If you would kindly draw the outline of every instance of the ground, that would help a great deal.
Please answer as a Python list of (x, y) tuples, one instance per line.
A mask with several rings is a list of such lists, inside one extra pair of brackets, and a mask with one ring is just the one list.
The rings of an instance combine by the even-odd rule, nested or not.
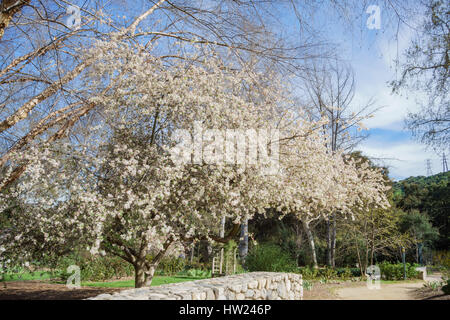
[[(48, 279), (42, 280), (10, 281), (0, 282), (0, 300), (45, 300), (60, 299), (65, 300), (84, 299), (104, 293), (110, 293), (135, 287), (133, 278), (129, 277), (118, 280), (107, 282), (83, 282), (81, 288), (77, 289), (68, 289), (65, 284), (51, 282)], [(184, 276), (155, 276), (151, 286), (161, 285), (170, 283), (190, 281), (198, 279)]]
[(104, 293), (110, 293), (121, 290), (117, 288), (107, 288), (85, 287), (78, 289), (70, 289), (62, 284), (57, 284), (40, 281), (15, 281), (11, 282), (0, 283), (0, 300), (51, 300), (55, 299), (64, 300), (73, 300), (84, 299)]
[[(366, 282), (347, 282), (327, 283), (313, 282), (311, 290), (304, 290), (304, 300), (401, 300), (450, 300), (450, 295), (444, 295), (442, 291), (434, 290), (424, 287), (424, 281), (417, 280), (415, 281), (399, 281), (395, 282), (383, 281), (379, 290), (369, 290), (366, 285)], [(0, 284), (0, 300), (41, 300), (62, 299), (66, 300), (79, 299), (84, 299), (104, 293), (110, 293), (121, 290), (130, 286), (130, 279), (120, 280), (122, 281), (103, 283), (103, 287), (92, 287), (100, 283), (90, 283), (89, 286), (85, 285), (78, 289), (69, 289), (63, 284), (50, 283), (47, 281), (40, 281), (34, 280), (5, 282)], [(162, 277), (155, 284), (162, 284), (170, 280)], [(189, 280), (189, 278), (180, 278), (179, 281), (185, 280)], [(118, 287), (111, 287), (114, 283)]]
[[(317, 282), (312, 284), (312, 290), (304, 290), (304, 299), (307, 300), (450, 300), (450, 295), (445, 295), (441, 290), (434, 290), (424, 286), (425, 282), (420, 280), (414, 280), (410, 281), (382, 281), (380, 285), (380, 289), (368, 289), (366, 282), (354, 282), (322, 283)], [(427, 278), (427, 281), (438, 281), (441, 279), (440, 275), (434, 275)]]

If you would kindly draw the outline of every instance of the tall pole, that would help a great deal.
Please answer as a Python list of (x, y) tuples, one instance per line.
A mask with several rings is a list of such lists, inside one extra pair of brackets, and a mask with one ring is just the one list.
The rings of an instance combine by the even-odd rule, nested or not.
[(443, 165), (443, 171), (444, 173), (448, 171), (448, 166), (446, 156), (444, 152), (443, 155), (442, 161)]
[(432, 174), (431, 164), (431, 160), (429, 159), (427, 159), (427, 176), (431, 176)]

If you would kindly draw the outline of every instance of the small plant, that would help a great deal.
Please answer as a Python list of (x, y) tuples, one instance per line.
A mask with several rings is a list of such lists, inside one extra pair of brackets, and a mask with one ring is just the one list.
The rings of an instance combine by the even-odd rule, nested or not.
[(186, 273), (189, 277), (198, 278), (204, 278), (211, 277), (211, 271), (204, 270), (198, 269), (190, 269), (186, 271)]
[(443, 286), (442, 287), (442, 292), (443, 290), (444, 294), (449, 295), (450, 293), (450, 279), (448, 279), (448, 281), (447, 279), (445, 283), (444, 281), (445, 285)]
[(308, 280), (303, 280), (303, 288), (308, 291), (312, 290), (313, 286), (312, 282), (306, 281)]
[(442, 284), (440, 282), (436, 281), (432, 281), (430, 282), (426, 282), (423, 286), (427, 289), (434, 290), (432, 291), (437, 291), (441, 288)]

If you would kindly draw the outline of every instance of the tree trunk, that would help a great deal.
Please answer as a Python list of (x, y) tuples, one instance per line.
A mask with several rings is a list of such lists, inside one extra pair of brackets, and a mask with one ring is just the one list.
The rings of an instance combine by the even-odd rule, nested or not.
[(416, 241), (416, 263), (419, 264), (419, 245)]
[(141, 262), (137, 262), (134, 264), (135, 274), (135, 288), (140, 288), (145, 286), (146, 284), (146, 275), (145, 264)]
[(248, 218), (245, 218), (244, 222), (241, 225), (241, 230), (239, 248), (239, 254), (241, 259), (243, 263), (245, 263), (245, 259), (248, 253)]
[(363, 267), (360, 252), (358, 243), (355, 239), (355, 246), (357, 254), (358, 261), (358, 265), (360, 270), (361, 276), (363, 278), (365, 278), (365, 269)]
[(331, 248), (332, 244), (331, 237), (332, 232), (331, 231), (331, 224), (330, 220), (327, 220), (326, 223), (326, 238), (327, 242), (326, 253), (326, 262), (327, 266), (331, 266), (332, 264), (332, 255)]
[(314, 268), (318, 268), (318, 266), (316, 254), (314, 238), (309, 225), (309, 222), (305, 221), (304, 220), (303, 225), (304, 229), (307, 235), (309, 243), (310, 243), (311, 253), (313, 262), (313, 266)]
[(195, 244), (193, 243), (192, 242), (190, 253), (190, 264), (194, 263), (193, 262), (195, 248)]
[(4, 1), (0, 1), (0, 39), (3, 37), (5, 29), (7, 28), (15, 13), (19, 12), (24, 6), (30, 2), (30, 0), (21, 0), (17, 1), (11, 0), (2, 0)]
[(151, 265), (153, 266), (150, 266), (149, 270), (145, 272), (145, 285), (146, 287), (150, 287), (154, 276), (154, 274), (156, 270), (156, 266), (155, 265)]
[(335, 266), (335, 258), (336, 240), (336, 217), (334, 213), (332, 216), (332, 223), (331, 242), (331, 262), (330, 266), (334, 268)]
[(221, 219), (220, 231), (219, 236), (222, 238), (224, 238), (225, 234), (225, 229), (226, 219), (224, 215)]

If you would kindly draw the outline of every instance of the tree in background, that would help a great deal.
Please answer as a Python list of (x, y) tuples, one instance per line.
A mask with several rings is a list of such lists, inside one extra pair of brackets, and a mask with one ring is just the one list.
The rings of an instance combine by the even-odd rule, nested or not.
[[(314, 64), (307, 73), (306, 79), (304, 82), (304, 90), (306, 93), (306, 110), (313, 119), (322, 118), (324, 117), (329, 120), (323, 126), (323, 134), (328, 137), (326, 145), (330, 153), (334, 154), (339, 150), (346, 152), (350, 152), (363, 140), (368, 136), (361, 132), (362, 121), (371, 117), (377, 110), (373, 108), (373, 101), (368, 101), (365, 105), (355, 106), (354, 100), (355, 90), (355, 81), (352, 67), (336, 59), (321, 66)], [(327, 265), (335, 267), (336, 233), (336, 213), (332, 213), (331, 217), (326, 221), (327, 243)]]
[(423, 0), (422, 4), (425, 8), (425, 16), (414, 39), (405, 53), (405, 61), (401, 63), (401, 75), (400, 79), (391, 83), (395, 92), (404, 87), (424, 91), (428, 97), (427, 101), (423, 102), (422, 110), (417, 113), (410, 113), (406, 123), (408, 127), (418, 139), (424, 143), (438, 149), (442, 148), (447, 149), (450, 144), (450, 102), (448, 94), (448, 81), (450, 69), (450, 9), (448, 1), (436, 0)]
[(401, 246), (410, 246), (410, 241), (407, 235), (400, 230), (400, 222), (403, 215), (403, 212), (395, 207), (392, 198), (392, 189), (389, 187), (391, 183), (387, 175), (387, 169), (376, 167), (367, 157), (362, 156), (360, 152), (353, 152), (350, 157), (358, 160), (358, 166), (367, 166), (371, 168), (380, 170), (382, 183), (388, 187), (384, 191), (384, 196), (388, 200), (390, 205), (383, 208), (375, 207), (370, 204), (366, 205), (367, 210), (362, 210), (355, 207), (352, 211), (353, 219), (342, 220), (342, 223), (338, 226), (340, 243), (344, 250), (357, 253), (356, 255), (361, 274), (365, 274), (365, 271), (369, 265), (374, 265), (377, 254), (388, 256), (396, 253)]
[(397, 206), (406, 212), (410, 212), (417, 211), (429, 218), (433, 227), (437, 229), (439, 233), (439, 237), (432, 242), (431, 247), (439, 250), (443, 250), (447, 249), (450, 243), (450, 219), (448, 212), (450, 205), (450, 173), (446, 172), (427, 177), (420, 176), (418, 177), (411, 177), (394, 184), (395, 193), (394, 200)]
[(422, 264), (423, 260), (422, 251), (424, 246), (430, 246), (432, 242), (438, 239), (439, 233), (436, 228), (433, 227), (429, 219), (426, 214), (422, 214), (417, 210), (413, 210), (403, 215), (399, 223), (402, 232), (408, 233), (412, 238), (415, 245), (415, 253), (416, 263)]

